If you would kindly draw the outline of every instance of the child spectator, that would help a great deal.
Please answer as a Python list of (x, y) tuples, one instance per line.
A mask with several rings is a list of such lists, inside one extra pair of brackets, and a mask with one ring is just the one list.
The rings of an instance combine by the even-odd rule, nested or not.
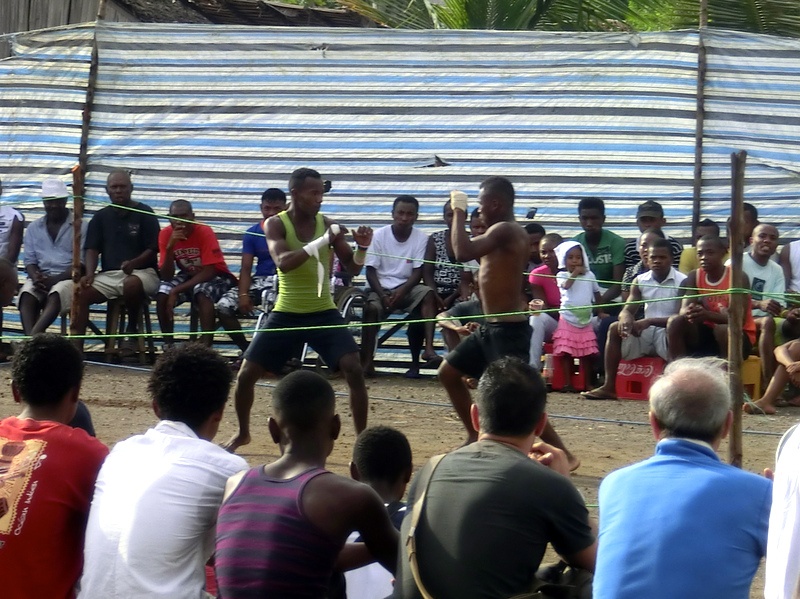
[[(406, 505), (402, 500), (413, 469), (411, 448), (407, 438), (401, 431), (385, 426), (376, 426), (366, 430), (359, 435), (355, 442), (350, 470), (352, 479), (365, 483), (378, 493), (386, 507), (393, 525), (399, 530), (406, 512)], [(393, 593), (393, 575), (379, 564), (374, 563), (345, 573), (347, 599), (382, 599)], [(348, 542), (361, 542), (361, 537), (356, 532), (349, 536)]]
[(558, 271), (558, 259), (555, 253), (555, 248), (564, 241), (558, 233), (550, 233), (541, 238), (540, 253), (543, 264), (531, 271), (528, 281), (533, 299), (529, 304), (532, 314), (529, 321), (532, 329), (529, 364), (539, 371), (543, 345), (546, 341), (551, 341), (558, 322), (558, 314), (554, 312), (541, 312), (542, 309), (556, 309), (560, 307), (560, 290), (555, 278)]
[(598, 346), (593, 326), (592, 303), (600, 303), (600, 289), (595, 276), (589, 269), (586, 251), (578, 241), (567, 241), (559, 245), (555, 250), (558, 260), (559, 271), (556, 276), (561, 298), (560, 318), (553, 337), (554, 346), (553, 355), (562, 359), (564, 372), (571, 373), (574, 358), (580, 359), (583, 372), (590, 372), (592, 357), (598, 354)]
[(378, 494), (368, 486), (326, 471), (325, 464), (340, 431), (341, 421), (335, 411), (335, 398), (332, 386), (319, 375), (308, 371), (297, 371), (283, 378), (275, 388), (268, 425), (273, 441), (281, 447), (281, 457), (272, 463), (250, 469), (230, 478), (218, 519), (215, 564), (220, 596), (226, 599), (250, 597), (321, 597), (326, 595), (335, 564), (349, 534), (355, 530), (363, 536), (367, 550), (391, 572), (397, 567), (398, 535)]

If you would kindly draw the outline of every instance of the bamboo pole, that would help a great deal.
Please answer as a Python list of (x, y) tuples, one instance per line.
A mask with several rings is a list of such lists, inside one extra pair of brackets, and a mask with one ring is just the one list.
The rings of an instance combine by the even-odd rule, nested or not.
[(73, 290), (73, 299), (70, 314), (70, 324), (74, 324), (76, 320), (80, 291), (79, 281), (81, 276), (81, 232), (84, 208), (85, 184), (85, 175), (88, 169), (88, 144), (92, 110), (96, 86), (99, 60), (98, 56), (97, 25), (104, 19), (106, 0), (99, 0), (92, 45), (92, 49), (86, 94), (82, 115), (82, 126), (78, 160), (78, 164), (72, 169), (73, 177), (73, 239), (72, 278), (75, 283)]
[[(741, 468), (743, 455), (742, 442), (742, 420), (743, 386), (741, 378), (742, 358), (742, 340), (746, 303), (746, 296), (742, 293), (731, 293), (729, 297), (728, 330), (728, 356), (729, 386), (733, 402), (733, 421), (729, 439), (729, 461), (733, 465)], [(747, 155), (745, 151), (731, 154), (732, 182), (730, 238), (729, 240), (731, 259), (730, 288), (735, 289), (742, 289), (743, 285), (742, 265), (743, 261), (743, 221), (744, 175)]]
[(708, 16), (708, 5), (707, 0), (701, 0), (700, 8), (698, 46), (698, 60), (696, 94), (696, 119), (693, 188), (692, 231), (692, 237), (700, 220), (702, 191), (703, 167), (703, 148), (705, 108), (704, 97), (705, 83), (707, 72), (707, 54), (704, 37)]

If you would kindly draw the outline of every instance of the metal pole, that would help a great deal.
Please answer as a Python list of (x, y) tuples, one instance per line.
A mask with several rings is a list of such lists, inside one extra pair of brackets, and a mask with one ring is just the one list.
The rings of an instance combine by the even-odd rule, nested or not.
[[(742, 439), (742, 421), (743, 385), (741, 380), (743, 327), (746, 305), (746, 296), (742, 293), (730, 293), (729, 298), (728, 329), (728, 354), (729, 386), (733, 402), (733, 421), (729, 439), (729, 461), (733, 465), (741, 468), (743, 456)], [(730, 244), (731, 263), (730, 270), (730, 289), (742, 289), (743, 285), (742, 265), (743, 261), (743, 213), (745, 165), (747, 155), (744, 150), (731, 155), (732, 177)]]
[(81, 230), (84, 208), (85, 184), (85, 175), (88, 169), (88, 144), (92, 110), (96, 86), (99, 59), (98, 55), (97, 26), (103, 20), (105, 13), (106, 0), (99, 0), (92, 45), (92, 49), (86, 94), (82, 117), (82, 126), (78, 160), (78, 164), (72, 169), (73, 175), (73, 242), (72, 277), (74, 282), (73, 297), (70, 315), (70, 323), (75, 323), (76, 319), (80, 289), (78, 282), (81, 276)]

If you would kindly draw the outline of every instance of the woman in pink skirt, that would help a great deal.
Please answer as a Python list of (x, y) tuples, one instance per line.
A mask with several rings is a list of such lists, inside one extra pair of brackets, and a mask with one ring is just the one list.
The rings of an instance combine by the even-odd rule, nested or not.
[(590, 373), (592, 357), (598, 353), (598, 349), (595, 331), (593, 326), (592, 303), (600, 303), (600, 289), (595, 276), (588, 268), (588, 257), (582, 245), (575, 241), (565, 241), (555, 248), (559, 269), (556, 278), (560, 293), (560, 317), (553, 339), (553, 356), (562, 360), (563, 371), (571, 375), (573, 371), (573, 359), (578, 358), (581, 362), (581, 371)]

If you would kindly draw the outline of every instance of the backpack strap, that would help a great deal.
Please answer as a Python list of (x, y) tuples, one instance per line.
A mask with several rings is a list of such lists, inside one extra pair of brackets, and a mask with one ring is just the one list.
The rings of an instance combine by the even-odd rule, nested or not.
[(426, 589), (421, 580), (418, 566), (415, 533), (423, 511), (427, 493), (434, 471), (446, 454), (440, 454), (431, 458), (425, 468), (420, 472), (417, 486), (419, 493), (413, 505), (411, 513), (410, 527), (406, 539), (406, 551), (413, 577), (417, 587), (424, 599), (434, 599)]

